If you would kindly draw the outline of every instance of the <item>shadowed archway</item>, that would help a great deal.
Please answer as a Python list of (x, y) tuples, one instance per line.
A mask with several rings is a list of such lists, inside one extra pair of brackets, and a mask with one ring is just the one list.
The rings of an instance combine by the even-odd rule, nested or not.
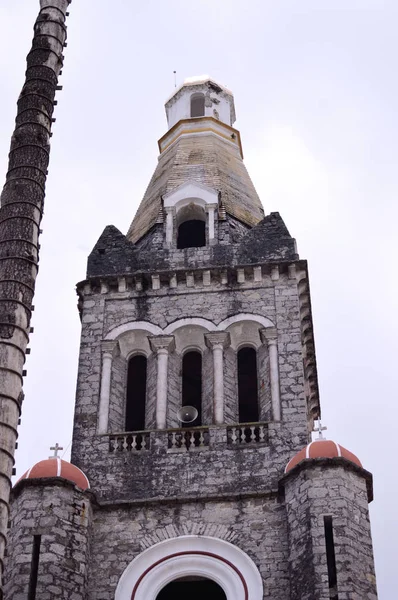
[(200, 577), (183, 577), (185, 578), (178, 579), (166, 585), (158, 594), (156, 600), (227, 600), (225, 593), (221, 587), (214, 581)]

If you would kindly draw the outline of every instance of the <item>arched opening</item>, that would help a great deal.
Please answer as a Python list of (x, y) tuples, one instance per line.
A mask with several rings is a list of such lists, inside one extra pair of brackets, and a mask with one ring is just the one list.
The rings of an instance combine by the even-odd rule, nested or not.
[(205, 222), (200, 220), (188, 220), (181, 224), (178, 229), (177, 246), (178, 249), (181, 249), (193, 247), (202, 247), (206, 245)]
[(196, 117), (201, 117), (205, 115), (205, 98), (204, 94), (200, 93), (196, 93), (191, 96), (191, 118)]
[(191, 351), (184, 354), (182, 362), (182, 406), (192, 406), (196, 408), (198, 412), (198, 416), (195, 421), (186, 424), (186, 426), (198, 426), (202, 424), (202, 357), (199, 351)]
[(157, 596), (156, 600), (203, 600), (207, 598), (210, 600), (227, 600), (226, 594), (220, 586), (212, 580), (201, 577), (184, 577), (171, 582), (162, 589)]
[(192, 247), (201, 247), (206, 245), (206, 213), (203, 207), (199, 203), (192, 201), (185, 206), (179, 209), (177, 215), (177, 223), (178, 227), (177, 238), (177, 248), (182, 249)]
[(127, 387), (126, 400), (126, 410), (125, 431), (139, 431), (145, 429), (145, 414), (146, 394), (147, 372), (147, 358), (143, 355), (135, 355), (128, 361)]
[(238, 352), (237, 358), (238, 368), (238, 390), (239, 412), (239, 423), (257, 422), (259, 418), (258, 397), (257, 355), (256, 350), (249, 347), (243, 347)]

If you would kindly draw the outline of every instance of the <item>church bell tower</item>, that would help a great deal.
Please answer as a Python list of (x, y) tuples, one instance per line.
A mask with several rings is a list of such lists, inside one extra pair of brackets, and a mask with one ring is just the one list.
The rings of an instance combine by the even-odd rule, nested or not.
[(209, 597), (213, 600), (355, 600), (377, 599), (368, 509), (372, 494), (372, 478), (353, 453), (324, 438), (311, 442), (311, 433), (320, 411), (307, 262), (298, 256), (296, 245), (278, 212), (266, 216), (244, 164), (240, 134), (234, 127), (235, 109), (232, 92), (208, 77), (187, 80), (166, 102), (168, 130), (159, 141), (158, 164), (126, 236), (112, 226), (106, 227), (88, 259), (87, 278), (77, 285), (82, 325), (71, 465), (45, 461), (40, 469), (33, 467), (14, 487), (6, 585), (10, 599), (29, 598), (72, 598), (79, 600), (160, 600)]

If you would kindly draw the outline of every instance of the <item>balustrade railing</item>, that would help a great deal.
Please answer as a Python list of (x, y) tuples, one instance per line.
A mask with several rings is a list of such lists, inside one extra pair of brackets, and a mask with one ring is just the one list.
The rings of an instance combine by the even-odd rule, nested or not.
[[(109, 435), (109, 452), (131, 452), (136, 453), (145, 452), (151, 449), (151, 437), (155, 435), (160, 437), (156, 443), (156, 447), (167, 447), (167, 451), (192, 451), (205, 449), (212, 445), (215, 433), (221, 427), (216, 427), (214, 432), (212, 427), (197, 427), (165, 430), (118, 433)], [(269, 439), (268, 432), (268, 423), (249, 423), (221, 426), (226, 432), (227, 445), (231, 447), (238, 447), (262, 444), (268, 444)]]
[(142, 432), (128, 433), (109, 435), (109, 452), (120, 451), (130, 451), (135, 452), (146, 451), (150, 449), (150, 431)]
[(253, 445), (261, 443), (268, 443), (268, 423), (248, 423), (246, 424), (242, 424), (227, 427), (227, 442), (231, 445)]
[(168, 449), (178, 451), (188, 451), (196, 449), (202, 449), (209, 446), (209, 428), (201, 428), (199, 429), (185, 429), (173, 430), (168, 432)]

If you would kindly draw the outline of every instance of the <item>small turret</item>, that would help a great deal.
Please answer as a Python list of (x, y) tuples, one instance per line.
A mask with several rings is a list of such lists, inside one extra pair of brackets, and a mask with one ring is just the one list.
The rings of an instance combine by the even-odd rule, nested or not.
[(377, 597), (368, 506), (373, 497), (371, 474), (363, 468), (359, 459), (352, 453), (335, 442), (321, 438), (312, 442), (294, 455), (285, 468), (285, 475), (281, 482), (285, 496), (290, 552), (291, 600), (301, 600), (305, 598), (338, 600), (343, 597), (358, 600)]
[(90, 486), (86, 475), (76, 466), (59, 458), (56, 454), (52, 458), (40, 461), (31, 467), (16, 483), (11, 494), (11, 514), (6, 565), (5, 598), (33, 598), (50, 599), (70, 597), (79, 600), (84, 600), (87, 596), (87, 585), (89, 550), (89, 536), (92, 520), (91, 495), (88, 491)]

